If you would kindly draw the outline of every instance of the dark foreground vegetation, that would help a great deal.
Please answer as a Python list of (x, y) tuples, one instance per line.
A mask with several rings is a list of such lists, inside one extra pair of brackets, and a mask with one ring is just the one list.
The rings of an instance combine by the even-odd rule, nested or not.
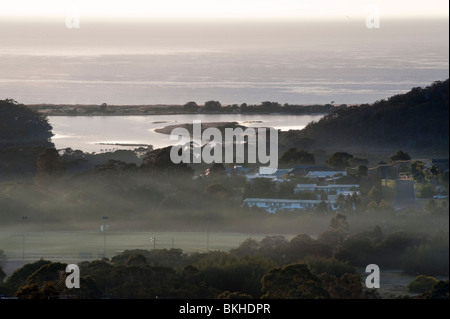
[(448, 275), (448, 234), (437, 233), (431, 236), (418, 233), (396, 232), (385, 235), (378, 226), (371, 231), (344, 238), (347, 224), (343, 215), (337, 215), (331, 219), (329, 229), (316, 240), (305, 234), (301, 234), (288, 241), (282, 236), (268, 236), (259, 242), (250, 238), (228, 253), (218, 251), (186, 255), (180, 249), (160, 250), (128, 250), (112, 258), (79, 263), (81, 276), (80, 289), (68, 289), (65, 284), (67, 264), (45, 260), (41, 260), (28, 264), (17, 270), (0, 285), (0, 294), (22, 298), (201, 298), (235, 299), (258, 298), (283, 299), (287, 298), (314, 299), (376, 299), (380, 297), (376, 290), (366, 288), (360, 269), (375, 261), (382, 269), (401, 268), (412, 274), (428, 274), (419, 276), (409, 286), (410, 294), (396, 298), (416, 298), (449, 299), (448, 281), (437, 280), (429, 275)]

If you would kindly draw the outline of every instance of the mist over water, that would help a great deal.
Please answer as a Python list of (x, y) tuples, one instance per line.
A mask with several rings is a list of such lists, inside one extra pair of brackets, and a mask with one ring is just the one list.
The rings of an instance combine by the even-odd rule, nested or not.
[(258, 103), (267, 100), (283, 103), (368, 103), (407, 91), (412, 87), (429, 85), (433, 81), (447, 79), (449, 66), (448, 21), (382, 21), (381, 29), (367, 29), (363, 21), (330, 22), (266, 23), (259, 22), (243, 23), (133, 23), (97, 23), (81, 20), (80, 29), (68, 29), (62, 23), (0, 23), (0, 67), (3, 71), (0, 77), (0, 98), (13, 98), (22, 103), (115, 104), (182, 104), (192, 100), (201, 103), (208, 100), (219, 100), (223, 104)]

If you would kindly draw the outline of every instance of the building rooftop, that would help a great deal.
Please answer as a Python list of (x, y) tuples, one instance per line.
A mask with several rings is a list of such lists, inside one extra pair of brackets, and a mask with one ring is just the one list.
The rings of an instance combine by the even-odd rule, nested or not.
[(357, 184), (331, 184), (327, 185), (319, 186), (316, 184), (298, 184), (297, 183), (296, 188), (316, 188), (320, 189), (327, 188), (353, 188), (351, 187), (359, 188), (359, 185)]
[(257, 202), (272, 203), (270, 202), (277, 203), (283, 202), (288, 203), (312, 203), (310, 204), (318, 203), (323, 202), (321, 201), (327, 202), (327, 200), (312, 200), (292, 199), (279, 199), (261, 198), (248, 198), (244, 199), (244, 202)]
[(311, 171), (305, 176), (307, 177), (326, 178), (333, 177), (337, 175), (347, 176), (347, 172), (345, 171)]
[(291, 169), (277, 169), (274, 173), (272, 168), (264, 167), (260, 167), (259, 170), (259, 175), (267, 175), (280, 177), (287, 174)]
[(437, 164), (449, 164), (449, 159), (432, 159), (432, 163)]
[(297, 184), (296, 187), (301, 188), (310, 188), (315, 187), (313, 188), (317, 187), (317, 184)]

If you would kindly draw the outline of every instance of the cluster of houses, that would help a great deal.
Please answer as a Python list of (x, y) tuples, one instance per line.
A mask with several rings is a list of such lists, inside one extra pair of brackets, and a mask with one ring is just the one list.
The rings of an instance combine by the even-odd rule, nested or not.
[(272, 168), (260, 167), (258, 171), (252, 173), (252, 169), (239, 166), (234, 166), (234, 169), (228, 169), (225, 171), (229, 174), (240, 174), (245, 175), (248, 180), (256, 178), (267, 178), (277, 182), (289, 181), (289, 177), (298, 177), (300, 176), (310, 178), (317, 181), (324, 181), (328, 183), (333, 183), (342, 177), (347, 175), (347, 171), (336, 171), (330, 170), (326, 167), (304, 166), (299, 166), (294, 168), (286, 169), (277, 169), (274, 173)]
[[(315, 193), (317, 198), (299, 199), (265, 198), (244, 198), (243, 205), (250, 207), (255, 207), (263, 209), (270, 213), (274, 213), (282, 211), (307, 210), (310, 211), (316, 210), (321, 205), (327, 205), (328, 210), (338, 210), (337, 202), (340, 196), (349, 197), (356, 195), (360, 195), (360, 185), (354, 185), (340, 184), (338, 180), (347, 175), (347, 171), (340, 171), (332, 170), (328, 167), (310, 166), (298, 166), (288, 169), (278, 169), (274, 173), (272, 169), (260, 167), (258, 171), (247, 167), (237, 165), (232, 168), (225, 168), (226, 175), (238, 175), (245, 176), (248, 181), (257, 178), (265, 178), (278, 183), (282, 183), (286, 181), (290, 181), (298, 177), (304, 177), (313, 182), (309, 184), (297, 184), (294, 189), (294, 195), (303, 192)], [(412, 161), (398, 161), (396, 162), (377, 166), (370, 169), (368, 173), (383, 179), (392, 179), (396, 181), (396, 203), (408, 205), (414, 204), (416, 200), (414, 182), (410, 177), (404, 178), (401, 173), (404, 162), (410, 165)], [(434, 166), (438, 167), (441, 172), (448, 173), (449, 168), (448, 159), (433, 159), (431, 160), (421, 160), (429, 167)], [(436, 198), (447, 198), (447, 196), (438, 195)], [(411, 170), (407, 167), (407, 171)]]
[(270, 213), (276, 213), (277, 211), (302, 210), (315, 210), (321, 203), (325, 203), (327, 207), (333, 210), (337, 210), (336, 202), (339, 196), (346, 196), (360, 195), (359, 189), (359, 185), (344, 185), (336, 184), (321, 186), (316, 185), (318, 184), (297, 184), (294, 190), (295, 194), (306, 191), (313, 192), (323, 192), (327, 195), (327, 199), (320, 199), (320, 194), (317, 194), (317, 199), (312, 200), (300, 199), (285, 199), (263, 198), (248, 198), (244, 199), (243, 204), (249, 207), (256, 207), (264, 209)]
[[(307, 210), (311, 209), (316, 209), (322, 201), (320, 200), (283, 199), (258, 198), (247, 198), (243, 200), (243, 204), (250, 208), (254, 207), (261, 208), (265, 210), (270, 213), (275, 213), (279, 211)], [(328, 201), (325, 203), (334, 210), (335, 208), (336, 201)]]
[[(249, 169), (241, 166), (236, 166), (227, 172), (230, 174), (243, 174), (249, 180), (256, 178), (266, 178), (281, 183), (285, 181), (289, 181), (292, 177), (300, 176), (308, 178), (315, 182), (311, 184), (297, 184), (294, 189), (294, 194), (298, 194), (302, 192), (313, 192), (317, 194), (317, 199), (291, 199), (269, 198), (245, 198), (242, 204), (248, 207), (255, 207), (263, 209), (270, 213), (274, 213), (282, 211), (305, 210), (315, 210), (320, 205), (326, 204), (329, 209), (334, 210), (339, 209), (336, 205), (338, 195), (347, 196), (360, 195), (359, 189), (359, 185), (345, 185), (337, 184), (339, 179), (347, 175), (347, 171), (338, 171), (330, 170), (326, 167), (306, 166), (301, 166), (289, 169), (279, 169), (275, 172), (269, 169), (260, 168), (258, 172), (253, 172)], [(323, 194), (327, 195), (325, 200)]]

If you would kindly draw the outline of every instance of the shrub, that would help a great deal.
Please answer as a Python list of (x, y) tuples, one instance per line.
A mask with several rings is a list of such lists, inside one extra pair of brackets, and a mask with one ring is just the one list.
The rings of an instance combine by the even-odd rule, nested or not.
[(449, 276), (449, 249), (448, 242), (440, 247), (432, 246), (429, 244), (423, 244), (417, 247), (411, 247), (407, 249), (403, 256), (403, 270), (408, 273), (419, 273), (429, 275), (438, 275)]
[(326, 274), (335, 276), (340, 277), (345, 274), (356, 274), (356, 268), (348, 264), (348, 262), (341, 261), (337, 259), (333, 258), (327, 258), (307, 256), (303, 261), (306, 265), (307, 264), (313, 274), (318, 275), (325, 273)]
[(418, 293), (421, 294), (430, 291), (438, 281), (434, 278), (429, 276), (422, 275), (418, 275), (412, 282), (408, 284), (408, 288), (410, 292), (414, 293)]

